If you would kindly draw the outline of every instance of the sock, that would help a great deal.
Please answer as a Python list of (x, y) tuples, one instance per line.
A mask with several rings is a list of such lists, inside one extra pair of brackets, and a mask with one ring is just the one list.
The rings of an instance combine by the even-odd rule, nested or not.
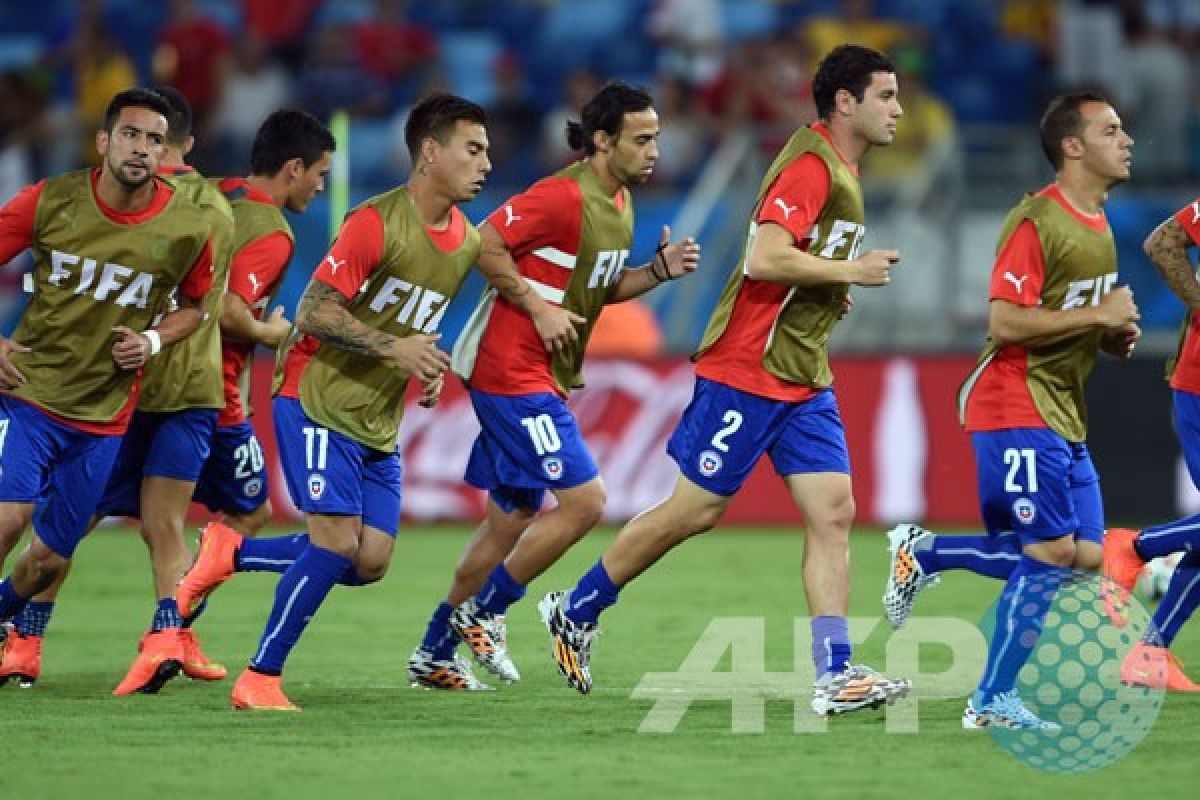
[(351, 563), (350, 559), (310, 543), (280, 579), (276, 589), (275, 600), (256, 654), (250, 663), (250, 667), (265, 674), (280, 674), (290, 652), (338, 579)]
[(503, 614), (507, 611), (508, 607), (522, 598), (526, 591), (526, 587), (516, 582), (502, 562), (490, 574), (487, 582), (476, 597), (480, 609), (491, 614)]
[(994, 535), (937, 535), (924, 542), (924, 546), (915, 552), (916, 559), (926, 573), (931, 574), (953, 569), (964, 569), (986, 577), (1007, 579), (1020, 560), (1021, 548), (1019, 537), (1014, 532)]
[(568, 606), (564, 615), (576, 624), (596, 624), (600, 613), (617, 602), (621, 587), (614, 583), (603, 565), (602, 561), (598, 561), (588, 572), (583, 575), (568, 597)]
[(207, 607), (208, 602), (208, 598), (205, 598), (190, 617), (183, 617), (182, 627), (186, 629), (191, 627), (198, 618), (203, 614)]
[(240, 572), (260, 571), (282, 573), (286, 571), (309, 544), (308, 533), (297, 533), (283, 536), (257, 538), (245, 537), (235, 556), (235, 569)]
[(15, 618), (14, 623), (16, 631), (23, 636), (32, 636), (43, 637), (52, 615), (55, 606), (55, 602), (29, 602)]
[(459, 638), (450, 626), (449, 621), (454, 609), (449, 603), (443, 602), (437, 606), (430, 619), (420, 648), (430, 653), (435, 660), (445, 660), (451, 658)]
[(812, 645), (812, 656), (818, 679), (829, 673), (840, 673), (845, 671), (852, 653), (852, 648), (849, 641), (847, 621), (845, 617), (835, 616), (818, 616), (811, 619)]
[(1154, 628), (1160, 637), (1163, 646), (1169, 647), (1182, 626), (1200, 604), (1200, 553), (1189, 552), (1178, 563), (1169, 583), (1167, 590), (1153, 616)]
[(996, 620), (990, 643), (984, 674), (974, 698), (977, 703), (983, 705), (989, 703), (996, 695), (1013, 690), (1020, 670), (1035, 647), (1043, 627), (1045, 616), (1052, 604), (1058, 588), (1070, 574), (1070, 570), (1047, 563), (1022, 554), (1020, 561), (1008, 579), (996, 607)]
[(1180, 551), (1191, 550), (1193, 546), (1200, 543), (1200, 514), (1162, 525), (1144, 528), (1135, 539), (1135, 550), (1146, 561)]
[(183, 623), (174, 597), (170, 597), (158, 600), (156, 611), (153, 618), (151, 630), (156, 631), (171, 628), (181, 628)]
[(28, 602), (28, 598), (21, 597), (13, 588), (10, 577), (0, 581), (0, 621), (8, 620), (16, 616)]

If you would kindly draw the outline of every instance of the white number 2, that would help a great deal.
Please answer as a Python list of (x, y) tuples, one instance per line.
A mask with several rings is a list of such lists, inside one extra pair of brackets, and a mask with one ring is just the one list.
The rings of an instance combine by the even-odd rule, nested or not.
[[(1036, 466), (1036, 451), (1029, 448), (1023, 449), (1009, 448), (1004, 451), (1003, 459), (1008, 468), (1005, 484), (1005, 492), (1023, 492), (1036, 493), (1038, 489)], [(1026, 489), (1018, 481), (1018, 475), (1023, 463), (1025, 467), (1026, 477)]]
[(550, 453), (557, 452), (561, 447), (561, 441), (551, 417), (547, 414), (542, 414), (535, 417), (522, 418), (521, 423), (527, 430), (534, 445), (537, 455), (541, 456)]
[(743, 421), (743, 417), (739, 412), (732, 410), (727, 410), (722, 419), (726, 425), (714, 435), (711, 441), (712, 446), (722, 452), (729, 452), (729, 446), (724, 440), (739, 429)]
[(234, 452), (234, 457), (237, 461), (234, 477), (239, 480), (245, 479), (256, 473), (262, 472), (264, 465), (264, 458), (261, 446), (256, 437), (252, 437), (244, 444), (238, 446)]

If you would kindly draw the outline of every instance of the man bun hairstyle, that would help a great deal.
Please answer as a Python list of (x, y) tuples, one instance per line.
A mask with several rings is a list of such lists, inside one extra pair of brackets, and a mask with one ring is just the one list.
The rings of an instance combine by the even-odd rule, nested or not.
[(572, 150), (584, 150), (587, 155), (593, 155), (596, 150), (593, 136), (596, 131), (603, 131), (615, 138), (619, 133), (625, 114), (643, 111), (653, 106), (653, 99), (647, 91), (618, 81), (612, 81), (603, 86), (583, 107), (580, 121), (568, 121), (566, 127), (566, 142)]

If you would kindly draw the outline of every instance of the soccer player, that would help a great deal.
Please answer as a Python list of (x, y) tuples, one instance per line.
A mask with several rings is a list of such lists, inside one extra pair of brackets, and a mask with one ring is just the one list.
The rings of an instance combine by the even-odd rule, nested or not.
[[(155, 176), (167, 146), (169, 106), (159, 94), (141, 88), (119, 92), (110, 103), (95, 143), (103, 161), (98, 169), (74, 171), (25, 188), (0, 211), (0, 261), (7, 261), (27, 246), (34, 252), (33, 295), (11, 339), (0, 339), (0, 504), (0, 547), (7, 552), (32, 520), (33, 540), (0, 587), (0, 623), (12, 619), (39, 592), (58, 581), (95, 513), (136, 404), (142, 368), (164, 348), (184, 339), (201, 325), (214, 271), (210, 213), (190, 200), (189, 192)], [(155, 322), (173, 294), (179, 306)], [(7, 639), (0, 665), (5, 663), (16, 636)], [(142, 641), (153, 649), (155, 637), (149, 635)]]
[(857, 163), (870, 148), (890, 143), (902, 112), (893, 67), (878, 51), (846, 44), (825, 55), (812, 83), (820, 121), (796, 131), (776, 158), (761, 183), (743, 257), (732, 272), (697, 353), (695, 394), (667, 446), (680, 471), (671, 497), (629, 522), (603, 557), (569, 592), (550, 592), (539, 605), (566, 683), (583, 693), (591, 691), (590, 654), (599, 614), (618, 600), (618, 591), (685, 539), (713, 528), (763, 453), (768, 453), (808, 523), (803, 572), (813, 631), (813, 657), (818, 677), (811, 702), (816, 713), (839, 713), (889, 702), (909, 690), (907, 681), (889, 679), (868, 668), (852, 665), (846, 617), (849, 599), (848, 538), (854, 514), (849, 461), (827, 358), (827, 338), (847, 306), (849, 285), (886, 286), (900, 255), (892, 249), (859, 253), (865, 226)]
[[(1177, 552), (1184, 553), (1153, 616), (1152, 634), (1160, 640), (1139, 642), (1124, 660), (1120, 677), (1125, 683), (1182, 692), (1200, 692), (1200, 686), (1186, 676), (1178, 659), (1168, 650), (1178, 633), (1200, 603), (1200, 514), (1138, 531), (1110, 528), (1104, 541), (1104, 571), (1126, 590), (1131, 590), (1146, 561)], [(1176, 355), (1168, 363), (1167, 373), (1172, 391), (1175, 426), (1193, 484), (1200, 487), (1200, 318), (1195, 314), (1200, 307), (1200, 286), (1187, 251), (1200, 243), (1200, 198), (1161, 223), (1145, 240), (1144, 250), (1171, 289), (1188, 307)]]
[[(1053, 730), (1058, 724), (1039, 718), (1025, 707), (1014, 687), (1017, 674), (1035, 645), (1054, 592), (1032, 591), (1030, 586), (1058, 586), (1070, 569), (1097, 570), (1101, 567), (1104, 524), (1099, 480), (1087, 449), (1084, 385), (1100, 349), (1119, 357), (1129, 357), (1139, 336), (1138, 312), (1129, 288), (1117, 285), (1116, 248), (1102, 206), (1111, 188), (1129, 178), (1133, 143), (1112, 106), (1099, 94), (1083, 92), (1055, 97), (1043, 115), (1040, 128), (1043, 149), (1057, 175), (1054, 183), (1024, 198), (1009, 214), (999, 237), (989, 296), (989, 341), (977, 365), (959, 391), (959, 410), (975, 451), (981, 512), (990, 540), (980, 537), (934, 536), (914, 526), (901, 526), (892, 532), (893, 560), (884, 602), (893, 625), (905, 621), (917, 591), (943, 568), (965, 568), (1006, 580), (984, 674), (962, 717), (964, 729), (994, 726)], [(1015, 562), (1005, 554), (1019, 544)]]
[[(480, 265), (485, 274), (516, 268), (544, 302), (531, 316), (494, 292), (486, 293), (454, 349), (454, 370), (467, 384), (481, 428), (466, 469), (466, 482), (489, 492), (486, 516), (460, 560), (447, 597), (434, 611), (423, 640), (410, 658), (408, 670), (412, 682), (434, 688), (460, 688), (436, 666), (451, 660), (460, 636), (485, 668), (508, 683), (520, 677), (506, 650), (505, 619), (507, 608), (523, 596), (527, 585), (548, 568), (600, 520), (605, 501), (604, 483), (564, 398), (583, 384), (581, 368), (588, 337), (605, 304), (626, 301), (697, 268), (700, 248), (691, 238), (673, 246), (666, 227), (654, 259), (639, 269), (626, 269), (634, 222), (629, 187), (648, 181), (658, 156), (658, 118), (649, 94), (616, 81), (601, 88), (582, 108), (582, 121), (568, 124), (568, 145), (584, 151), (585, 157), (506, 201), (480, 228), (483, 244)], [(565, 309), (577, 325), (565, 342), (546, 338), (541, 316)], [(555, 509), (539, 513), (546, 491), (555, 494)]]
[[(238, 709), (298, 711), (283, 692), (281, 677), (286, 658), (334, 584), (363, 585), (382, 579), (390, 561), (400, 517), (401, 464), (395, 446), (405, 387), (412, 376), (422, 381), (426, 405), (436, 402), (450, 357), (436, 347), (440, 319), (479, 255), (479, 235), (456, 205), (477, 195), (490, 169), (484, 111), (475, 104), (453, 95), (435, 94), (416, 104), (406, 124), (406, 141), (416, 166), (407, 184), (367, 200), (349, 215), (301, 300), (294, 333), (286, 341), (276, 365), (273, 412), (281, 460), (291, 497), (305, 515), (307, 536), (246, 539), (224, 526), (210, 526), (186, 582), (194, 597), (204, 597), (239, 568), (240, 550), (253, 544), (278, 547), (287, 566), (278, 583), (274, 604), (257, 651), (233, 687), (232, 704)], [(468, 670), (461, 679), (474, 681)]]
[[(135, 692), (154, 693), (181, 668), (191, 679), (218, 680), (224, 676), (224, 668), (209, 662), (191, 631), (184, 632), (174, 598), (175, 587), (191, 560), (182, 529), (194, 484), (207, 455), (221, 397), (219, 389), (220, 345), (217, 323), (226, 277), (233, 224), (230, 208), (217, 189), (184, 162), (194, 143), (191, 128), (191, 107), (181, 93), (168, 86), (156, 90), (169, 106), (166, 147), (157, 172), (206, 213), (213, 255), (213, 287), (204, 300), (204, 319), (195, 332), (146, 364), (136, 409), (122, 443), (95, 517), (120, 516), (142, 518), (142, 536), (149, 550), (157, 600), (150, 630), (140, 643), (135, 661), (115, 693), (121, 695)], [(16, 675), (23, 685), (31, 685), (39, 675), (42, 640), (66, 571), (58, 582), (33, 598), (13, 621), (19, 636), (0, 668), (0, 681)]]

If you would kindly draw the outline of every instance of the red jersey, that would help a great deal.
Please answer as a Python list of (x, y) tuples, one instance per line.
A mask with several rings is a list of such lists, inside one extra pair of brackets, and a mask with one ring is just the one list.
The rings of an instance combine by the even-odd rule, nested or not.
[[(1193, 311), (1187, 317), (1181, 341), (1170, 376), (1170, 388), (1200, 394), (1200, 316)], [(1188, 235), (1193, 244), (1200, 244), (1200, 199), (1181, 209), (1175, 214), (1174, 218)]]

